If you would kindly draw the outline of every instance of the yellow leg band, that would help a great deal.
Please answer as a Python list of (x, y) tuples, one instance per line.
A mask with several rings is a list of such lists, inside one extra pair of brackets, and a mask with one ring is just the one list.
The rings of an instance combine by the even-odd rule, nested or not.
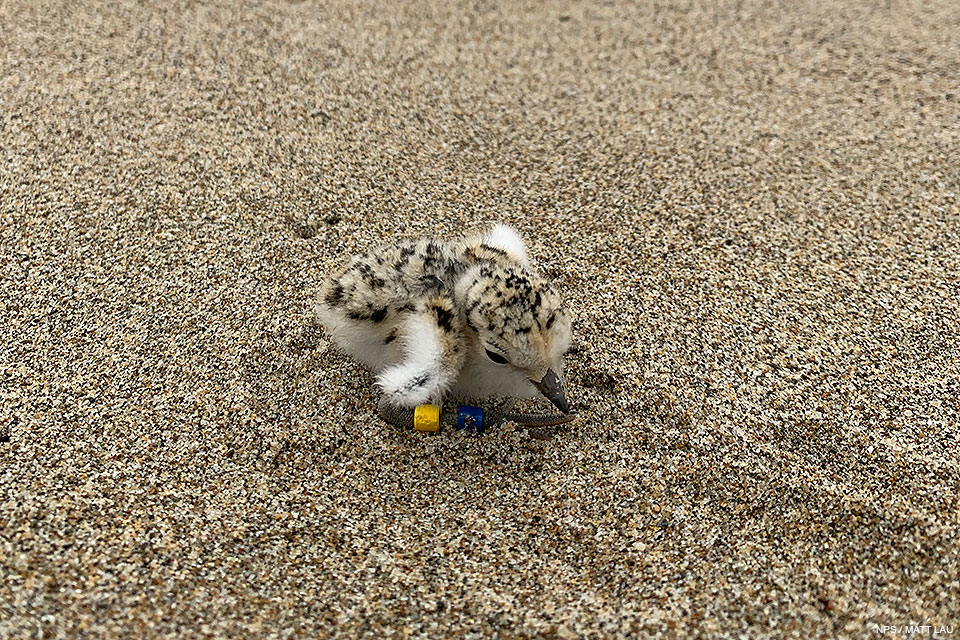
[(414, 411), (414, 429), (421, 431), (435, 432), (439, 430), (439, 422), (440, 406), (431, 404), (424, 404), (416, 407)]

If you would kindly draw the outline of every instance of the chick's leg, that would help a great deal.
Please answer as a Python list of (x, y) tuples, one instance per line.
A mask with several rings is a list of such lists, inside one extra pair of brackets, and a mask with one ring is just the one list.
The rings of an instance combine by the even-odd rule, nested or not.
[(429, 402), (438, 403), (451, 384), (455, 381), (463, 362), (462, 330), (451, 300), (442, 296), (434, 296), (407, 314), (400, 328), (399, 338), (403, 351), (403, 361), (385, 370), (378, 376), (377, 383), (383, 391), (385, 400), (396, 405), (411, 407)]

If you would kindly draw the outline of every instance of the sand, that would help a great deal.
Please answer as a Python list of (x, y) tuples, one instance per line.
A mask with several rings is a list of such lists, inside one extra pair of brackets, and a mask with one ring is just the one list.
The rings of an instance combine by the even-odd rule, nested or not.
[[(691, 3), (65, 2), (5, 1), (0, 11), (0, 638), (403, 637), (428, 638), (907, 637), (900, 625), (960, 626), (958, 425), (960, 421), (960, 15), (954, 2), (695, 2)], [(409, 433), (378, 422), (371, 376), (332, 348), (310, 309), (322, 275), (347, 255), (399, 237), (472, 231), (496, 221), (515, 224), (568, 303), (584, 351), (568, 360), (569, 396), (582, 415), (564, 429), (534, 433), (509, 424), (483, 435)]]

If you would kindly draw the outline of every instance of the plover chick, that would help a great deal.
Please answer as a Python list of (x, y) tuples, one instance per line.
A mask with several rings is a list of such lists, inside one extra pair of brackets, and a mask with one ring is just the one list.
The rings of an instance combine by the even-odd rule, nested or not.
[(571, 343), (571, 324), (553, 287), (530, 266), (523, 240), (512, 227), (497, 224), (488, 233), (450, 242), (433, 239), (407, 240), (384, 246), (349, 261), (343, 269), (325, 280), (315, 312), (338, 346), (377, 374), (376, 380), (388, 403), (409, 407), (429, 402), (438, 403), (446, 396), (481, 400), (490, 396), (535, 397), (540, 393), (566, 414), (570, 410), (563, 389), (563, 357)]

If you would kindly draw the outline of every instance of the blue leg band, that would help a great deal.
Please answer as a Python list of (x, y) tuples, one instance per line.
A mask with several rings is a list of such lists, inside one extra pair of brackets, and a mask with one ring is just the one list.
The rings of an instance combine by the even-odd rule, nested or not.
[(459, 405), (458, 410), (457, 429), (466, 429), (474, 431), (478, 434), (483, 433), (483, 410), (478, 407), (467, 405)]

